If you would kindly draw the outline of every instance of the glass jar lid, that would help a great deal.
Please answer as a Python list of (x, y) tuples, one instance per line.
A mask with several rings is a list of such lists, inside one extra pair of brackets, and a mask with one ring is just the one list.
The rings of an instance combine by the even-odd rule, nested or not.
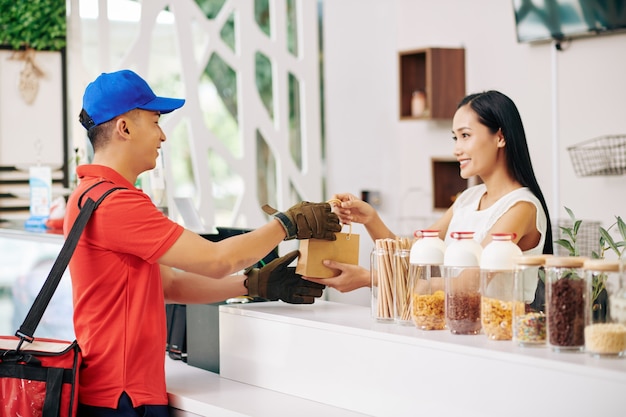
[(546, 258), (545, 263), (546, 267), (557, 267), (574, 268), (578, 268), (582, 267), (584, 263), (588, 258), (583, 257), (565, 256), (554, 256)]
[(619, 272), (619, 261), (615, 260), (597, 259), (586, 259), (583, 265), (583, 269), (596, 271), (611, 272)]

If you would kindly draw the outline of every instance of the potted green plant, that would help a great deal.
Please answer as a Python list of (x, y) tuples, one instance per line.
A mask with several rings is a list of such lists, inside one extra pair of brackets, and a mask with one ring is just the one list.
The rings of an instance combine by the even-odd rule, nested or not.
[[(626, 224), (620, 216), (615, 216), (616, 220), (612, 225), (607, 228), (599, 227), (600, 238), (599, 240), (600, 252), (592, 251), (592, 259), (604, 259), (607, 251), (612, 251), (616, 255), (618, 259), (621, 259), (626, 248)], [(564, 207), (572, 221), (572, 227), (560, 227), (561, 231), (566, 235), (566, 238), (561, 238), (554, 242), (568, 250), (569, 256), (580, 256), (579, 249), (577, 243), (578, 232), (583, 220), (578, 220), (570, 208)], [(601, 275), (593, 279), (592, 286), (592, 305), (594, 320), (602, 320), (606, 315), (606, 309), (602, 307), (606, 304), (607, 295), (605, 286), (606, 280), (606, 275)], [(621, 240), (616, 241), (610, 232), (616, 227)]]

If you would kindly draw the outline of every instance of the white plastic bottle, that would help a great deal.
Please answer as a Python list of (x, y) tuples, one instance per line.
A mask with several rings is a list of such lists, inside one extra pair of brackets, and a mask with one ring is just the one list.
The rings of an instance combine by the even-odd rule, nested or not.
[(420, 230), (421, 238), (415, 241), (411, 248), (409, 276), (411, 291), (411, 315), (414, 325), (423, 330), (440, 330), (445, 328), (445, 304), (444, 281), (441, 271), (446, 247), (445, 243), (439, 236), (439, 230)]
[(479, 334), (481, 330), (480, 309), (481, 305), (480, 284), (480, 261), (482, 253), (482, 246), (473, 239), (474, 232), (452, 232), (451, 237), (455, 240), (447, 246), (444, 256), (443, 271), (445, 286), (445, 303), (446, 325), (453, 334), (465, 334), (470, 335)]
[(511, 340), (513, 335), (512, 328), (512, 321), (514, 302), (514, 282), (515, 260), (523, 254), (521, 250), (513, 241), (515, 233), (495, 233), (491, 235), (492, 241), (484, 248), (480, 262), (481, 276), (481, 320), (483, 331), (490, 340)]

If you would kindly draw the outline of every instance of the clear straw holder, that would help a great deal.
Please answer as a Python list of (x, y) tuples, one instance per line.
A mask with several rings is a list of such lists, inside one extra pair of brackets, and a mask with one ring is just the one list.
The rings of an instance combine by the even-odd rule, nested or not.
[(379, 322), (383, 322), (394, 323), (394, 302), (392, 254), (385, 246), (380, 238), (371, 253), (370, 258), (371, 290), (371, 310), (372, 318)]
[(394, 305), (394, 316), (396, 324), (405, 325), (412, 325), (411, 314), (411, 298), (409, 275), (409, 265), (410, 249), (398, 248), (394, 250), (393, 261)]

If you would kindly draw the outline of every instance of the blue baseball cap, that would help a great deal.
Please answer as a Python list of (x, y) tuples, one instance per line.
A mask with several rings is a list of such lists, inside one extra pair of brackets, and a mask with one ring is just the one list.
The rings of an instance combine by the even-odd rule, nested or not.
[(81, 124), (88, 130), (92, 127), (108, 121), (133, 109), (139, 109), (159, 112), (163, 114), (171, 112), (183, 106), (185, 99), (168, 98), (156, 96), (145, 80), (131, 70), (121, 70), (113, 73), (103, 73), (86, 87), (83, 97), (83, 109), (87, 117), (80, 117)]

